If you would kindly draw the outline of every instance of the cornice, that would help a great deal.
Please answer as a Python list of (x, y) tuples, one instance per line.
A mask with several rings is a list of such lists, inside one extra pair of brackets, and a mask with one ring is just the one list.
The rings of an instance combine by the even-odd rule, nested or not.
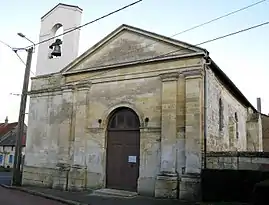
[(176, 81), (179, 77), (179, 72), (169, 72), (171, 73), (166, 73), (160, 74), (160, 79), (161, 77), (162, 82), (172, 81)]
[(35, 90), (28, 92), (29, 95), (36, 94), (46, 93), (57, 92), (61, 91), (62, 92), (71, 92), (75, 90), (82, 90), (86, 89), (86, 90), (90, 89), (91, 85), (92, 85), (91, 81), (87, 80), (84, 80), (79, 82), (73, 83), (69, 83), (64, 85), (58, 86), (47, 88)]
[(203, 75), (203, 70), (201, 69), (192, 69), (190, 70), (186, 70), (181, 72), (180, 75), (182, 75), (186, 78), (191, 77), (202, 77)]

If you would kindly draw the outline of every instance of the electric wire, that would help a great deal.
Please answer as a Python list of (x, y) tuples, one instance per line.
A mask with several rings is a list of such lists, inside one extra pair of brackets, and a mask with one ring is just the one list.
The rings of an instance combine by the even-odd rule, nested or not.
[[(268, 1), (266, 0), (262, 0), (257, 2), (256, 2), (241, 8), (230, 12), (223, 15), (210, 20), (192, 27), (189, 28), (180, 32), (176, 33), (169, 37), (171, 38), (179, 35), (193, 30), (201, 27), (219, 20), (229, 16), (237, 13), (248, 9), (262, 3)], [(158, 42), (153, 42), (155, 43), (148, 44), (139, 48), (132, 49), (122, 55), (122, 56), (126, 56), (134, 52), (136, 52), (140, 50), (144, 49), (156, 44)], [(106, 60), (108, 61), (113, 60), (113, 58), (109, 59)]]
[[(154, 60), (163, 57), (165, 57), (174, 53), (178, 52), (182, 50), (185, 50), (194, 46), (199, 46), (208, 43), (212, 42), (235, 35), (261, 27), (269, 24), (269, 21), (259, 24), (243, 29), (237, 31), (224, 35), (208, 40), (201, 42), (197, 44), (192, 45), (182, 48), (171, 51), (167, 53), (152, 57), (138, 60), (131, 61), (125, 62), (123, 63), (143, 63), (150, 60)], [(120, 69), (120, 68), (115, 68), (112, 70), (108, 70), (101, 73), (97, 73), (96, 75), (91, 76), (91, 78), (94, 77), (105, 74), (106, 73)], [(108, 66), (116, 66), (120, 64), (112, 64), (110, 65), (105, 65)], [(90, 67), (86, 69), (90, 69), (95, 68), (97, 67)], [(173, 56), (168, 56), (171, 57)]]
[[(21, 62), (26, 66), (26, 64), (17, 52), (18, 51), (14, 48), (13, 48), (8, 44), (1, 40), (0, 39), (0, 43), (1, 43), (11, 49), (16, 55)], [(34, 75), (35, 75), (33, 71), (29, 71)]]
[[(58, 35), (44, 40), (34, 44), (34, 46), (37, 46), (38, 45), (46, 42), (56, 38), (67, 34), (76, 30), (84, 27), (88, 25), (96, 22), (103, 19), (116, 13), (126, 9), (139, 3), (143, 1), (144, 0), (139, 0), (137, 1), (136, 1), (132, 3), (122, 7), (107, 14), (100, 17), (96, 19), (79, 26), (78, 26), (73, 29), (66, 31), (61, 34)], [(24, 48), (27, 49), (27, 48), (32, 47), (32, 45)]]

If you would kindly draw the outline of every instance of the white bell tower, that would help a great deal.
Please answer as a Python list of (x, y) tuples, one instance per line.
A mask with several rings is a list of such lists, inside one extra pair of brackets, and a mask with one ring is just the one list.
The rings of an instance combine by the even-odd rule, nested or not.
[[(55, 38), (46, 42), (42, 43), (38, 46), (37, 62), (36, 69), (36, 76), (45, 75), (57, 72), (61, 70), (78, 56), (79, 41), (80, 33), (80, 29), (77, 29), (61, 37)], [(40, 32), (39, 41), (43, 41), (50, 38), (54, 37), (58, 29), (62, 28), (63, 32), (74, 29), (80, 25), (81, 21), (82, 9), (77, 6), (69, 5), (60, 3), (52, 9), (41, 18), (41, 28)], [(55, 43), (56, 39), (61, 39), (62, 43), (60, 47), (52, 47), (53, 43)], [(61, 56), (52, 56), (51, 53), (54, 52), (59, 53), (60, 50)]]

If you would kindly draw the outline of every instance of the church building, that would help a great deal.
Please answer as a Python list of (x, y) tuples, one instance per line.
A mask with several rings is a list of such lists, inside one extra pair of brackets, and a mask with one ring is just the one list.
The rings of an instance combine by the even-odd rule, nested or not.
[[(63, 36), (62, 40), (53, 39), (39, 45), (37, 58), (36, 77), (32, 78), (27, 138), (23, 171), (23, 184), (42, 186), (67, 190), (80, 190), (108, 188), (131, 191), (143, 195), (184, 199), (194, 199), (200, 196), (201, 173), (205, 166), (205, 153), (211, 151), (262, 151), (261, 116), (233, 83), (210, 57), (208, 51), (199, 47), (132, 26), (123, 24), (78, 57), (80, 28)], [(40, 42), (53, 36), (61, 26), (64, 32), (79, 26), (81, 22), (82, 9), (73, 5), (59, 4), (41, 18)]]

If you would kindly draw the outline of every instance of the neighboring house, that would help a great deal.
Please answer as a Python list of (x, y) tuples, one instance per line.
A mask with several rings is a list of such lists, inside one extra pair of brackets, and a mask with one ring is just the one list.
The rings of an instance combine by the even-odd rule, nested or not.
[[(18, 122), (8, 123), (8, 119), (6, 117), (5, 123), (0, 123), (0, 166), (7, 167), (13, 167), (15, 151), (16, 137), (16, 133)], [(25, 141), (25, 136), (24, 134), (22, 141), (22, 147), (23, 145), (22, 152), (22, 156), (24, 156), (25, 149), (25, 145), (26, 139)], [(25, 126), (25, 133), (26, 135), (26, 130), (27, 128), (25, 124)]]
[(262, 114), (261, 116), (262, 118), (262, 125), (263, 141), (263, 151), (265, 152), (269, 152), (269, 115)]
[[(62, 57), (48, 59), (50, 41), (39, 45), (37, 60), (36, 77), (32, 78), (32, 88), (30, 95), (29, 122), (23, 179), (23, 184), (32, 184), (64, 189), (111, 188), (135, 191), (141, 194), (159, 197), (168, 197), (185, 199), (196, 196), (200, 183), (200, 177), (204, 159), (204, 151), (262, 151), (261, 117), (259, 113), (210, 57), (205, 49), (138, 28), (126, 25), (122, 25), (77, 58), (79, 35), (79, 29), (63, 37)], [(65, 31), (80, 25), (81, 9), (75, 6), (59, 4), (42, 18), (40, 41), (53, 36), (57, 28), (62, 25)]]

